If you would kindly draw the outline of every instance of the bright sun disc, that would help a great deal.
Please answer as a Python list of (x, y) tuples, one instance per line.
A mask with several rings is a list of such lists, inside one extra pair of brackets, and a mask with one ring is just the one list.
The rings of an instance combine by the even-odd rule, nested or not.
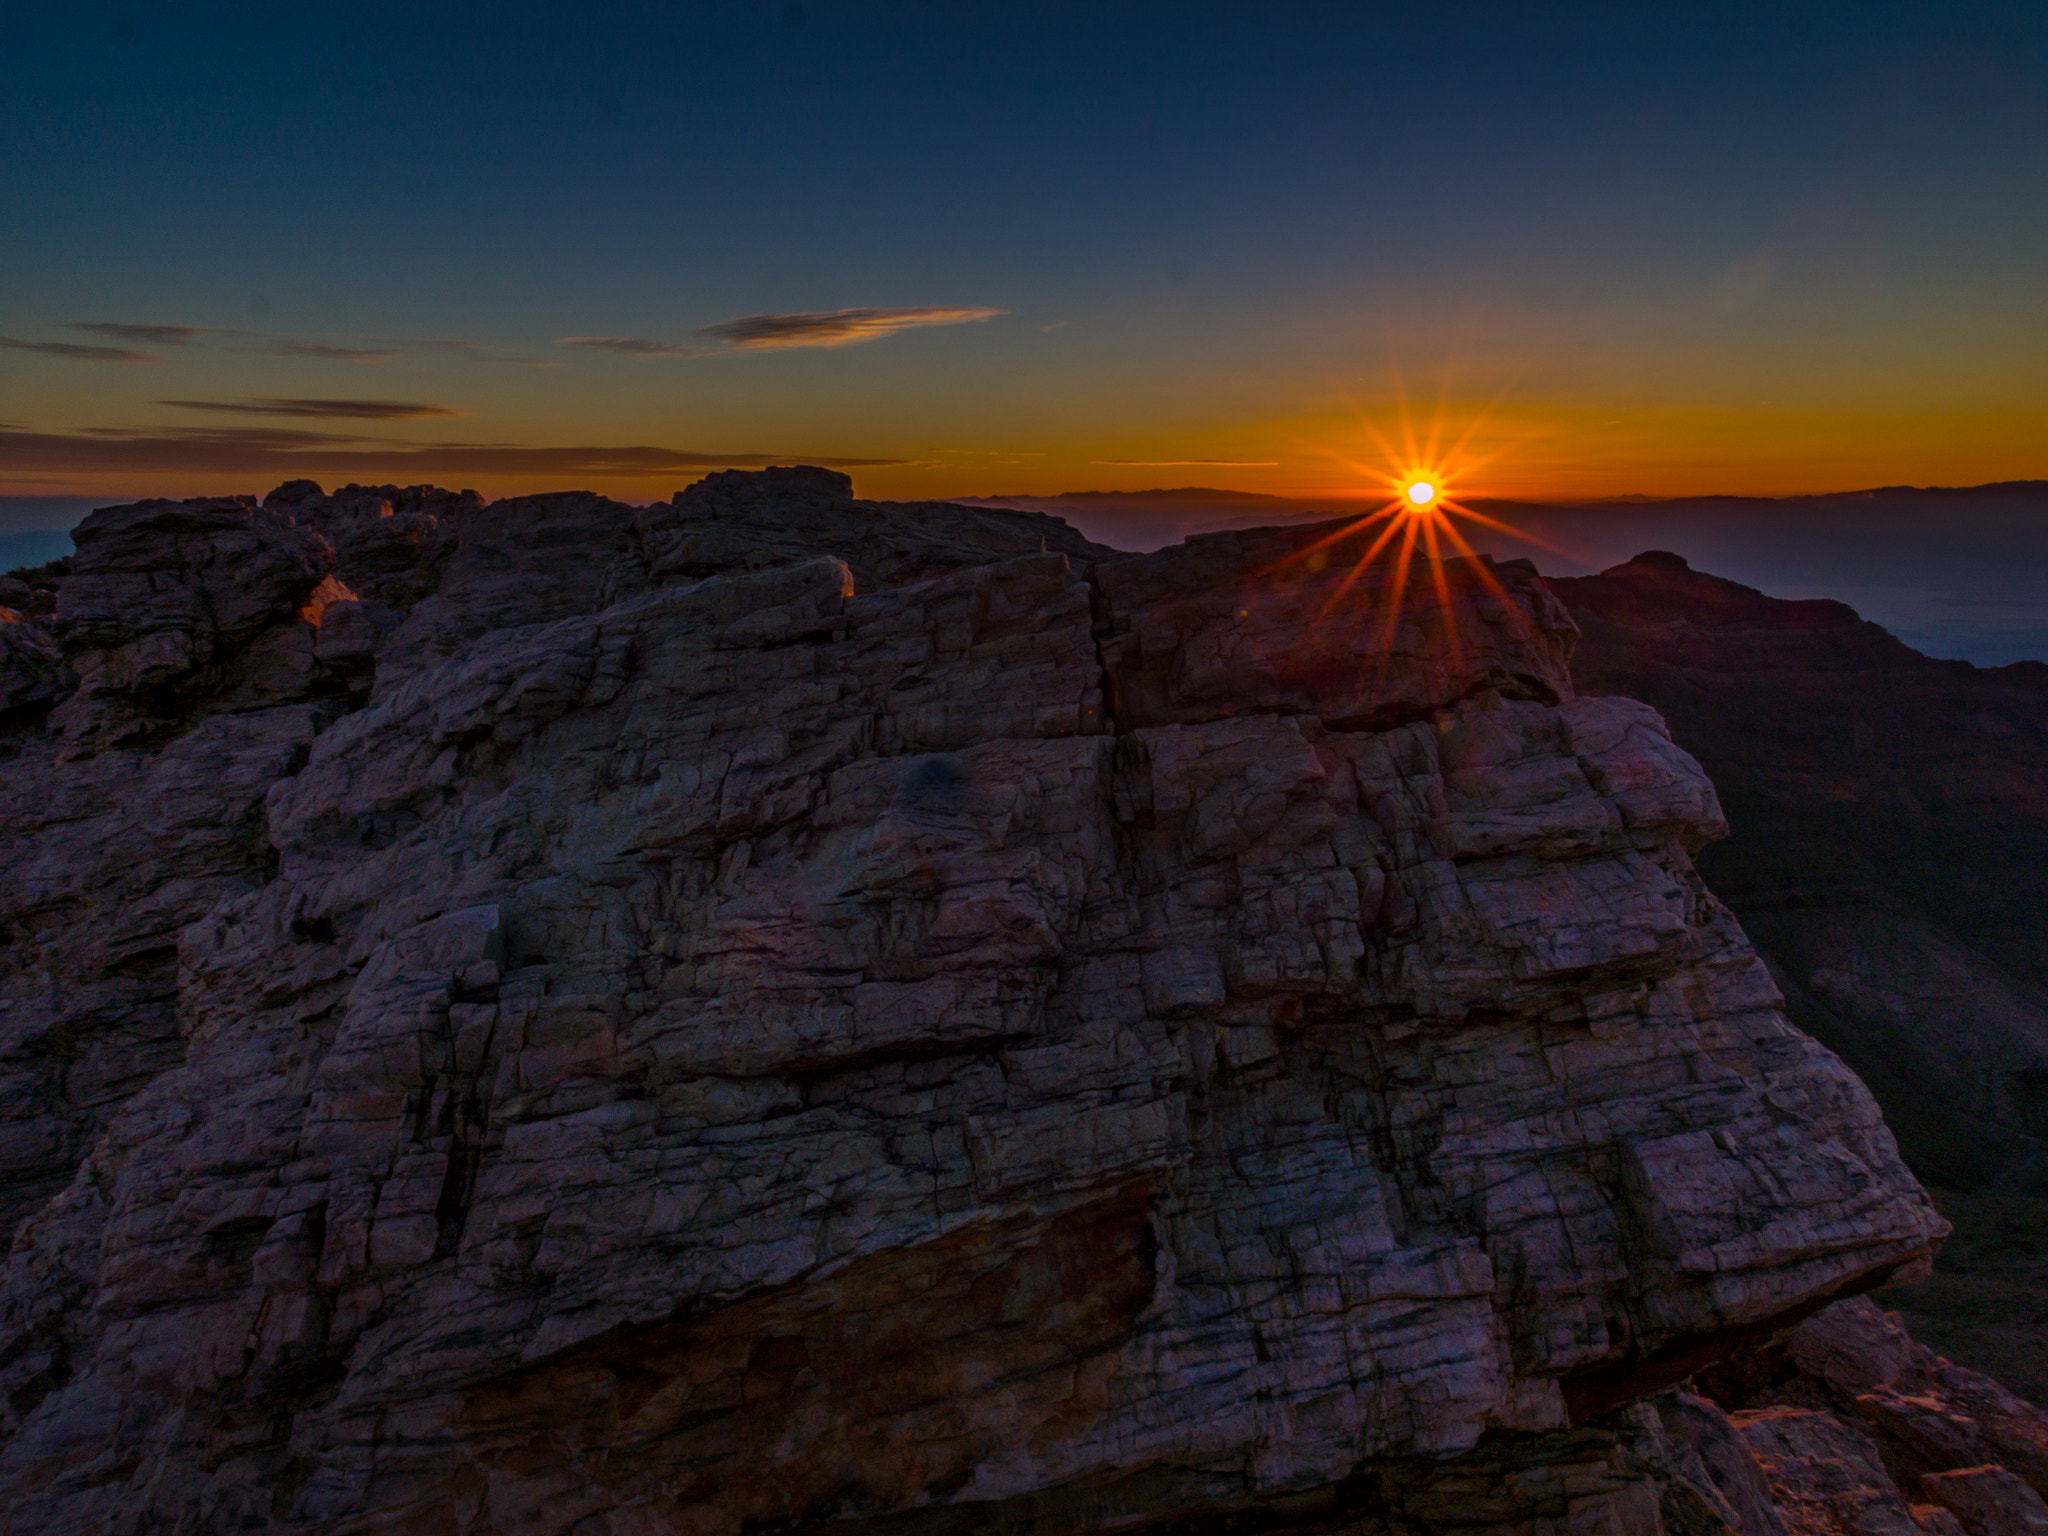
[(1426, 506), (1436, 498), (1436, 487), (1427, 481), (1417, 481), (1407, 487), (1406, 494), (1409, 501), (1416, 506)]

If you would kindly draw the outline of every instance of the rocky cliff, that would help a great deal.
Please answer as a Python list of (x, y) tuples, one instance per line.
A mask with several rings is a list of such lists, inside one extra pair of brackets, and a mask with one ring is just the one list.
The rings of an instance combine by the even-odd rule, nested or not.
[(1598, 576), (1554, 581), (1586, 633), (1574, 667), (1583, 690), (1652, 701), (1711, 774), (1729, 809), (1735, 833), (1702, 857), (1702, 868), (1788, 982), (1797, 1021), (1845, 1056), (1876, 1090), (1916, 1169), (1948, 1185), (2048, 1193), (2048, 933), (2038, 874), (2048, 859), (2048, 668), (2037, 662), (1988, 669), (1922, 656), (1839, 602), (1778, 600), (1653, 552)]
[(1875, 1092), (1913, 1170), (1930, 1183), (1957, 1229), (1933, 1281), (1898, 1299), (1924, 1334), (2039, 1398), (2048, 1398), (2048, 1330), (2036, 1299), (2048, 1265), (2048, 957), (2048, 911), (2038, 874), (2048, 858), (2048, 668), (2037, 662), (1985, 668), (1923, 656), (1837, 602), (1778, 600), (1653, 552), (1594, 577), (1553, 581), (1584, 630), (1573, 668), (1581, 689), (1651, 701), (1710, 773), (1728, 810), (1733, 834), (1701, 855), (1702, 874), (1737, 914), (1786, 992), (1791, 1019), (1840, 1054)]
[[(802, 470), (714, 476), (660, 506), (296, 484), (255, 501), (152, 502), (94, 513), (53, 587), (3, 591), (0, 1024), (8, 1262), (0, 1281), (1, 1517), (17, 1531), (649, 1532), (1187, 1529), (1769, 1529), (1775, 1461), (1717, 1408), (1670, 1386), (1926, 1259), (1942, 1231), (1860, 1081), (1782, 1015), (1778, 990), (1690, 857), (1725, 828), (1713, 788), (1648, 706), (1573, 692), (1570, 617), (1528, 566), (1449, 561), (1405, 593), (1327, 558), (1329, 529), (1253, 529), (1125, 557), (1031, 513), (855, 502), (843, 476)], [(1735, 1488), (1701, 1457), (1739, 1441)], [(1898, 1473), (1954, 1472), (1955, 1445)]]

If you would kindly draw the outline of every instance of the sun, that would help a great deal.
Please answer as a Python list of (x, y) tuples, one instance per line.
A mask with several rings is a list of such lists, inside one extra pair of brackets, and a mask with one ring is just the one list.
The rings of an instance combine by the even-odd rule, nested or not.
[[(1461, 524), (1512, 536), (1519, 542), (1553, 547), (1529, 531), (1516, 528), (1472, 504), (1471, 480), (1498, 454), (1476, 455), (1467, 448), (1491, 412), (1483, 412), (1446, 446), (1442, 405), (1419, 442), (1402, 392), (1395, 397), (1400, 416), (1400, 445), (1393, 444), (1362, 414), (1359, 424), (1383, 454), (1378, 466), (1332, 449), (1323, 451), (1370, 486), (1378, 484), (1383, 498), (1373, 510), (1342, 522), (1305, 545), (1290, 550), (1259, 574), (1281, 580), (1317, 579), (1329, 588), (1314, 621), (1325, 622), (1341, 607), (1374, 614), (1378, 635), (1361, 646), (1383, 669), (1391, 664), (1402, 619), (1423, 584), (1433, 588), (1453, 663), (1460, 666), (1466, 637), (1460, 636), (1452, 584), (1473, 585), (1493, 594), (1511, 615), (1523, 612), (1494, 573), (1491, 559), (1478, 553)], [(1335, 566), (1334, 580), (1322, 575)]]

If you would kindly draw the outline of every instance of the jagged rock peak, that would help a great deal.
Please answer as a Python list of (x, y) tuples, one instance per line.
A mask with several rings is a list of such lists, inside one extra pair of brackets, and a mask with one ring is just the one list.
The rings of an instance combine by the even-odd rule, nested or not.
[(814, 466), (777, 466), (755, 471), (733, 470), (712, 473), (674, 496), (674, 505), (684, 514), (713, 515), (762, 511), (772, 517), (791, 507), (848, 508), (854, 500), (851, 477), (841, 472)]

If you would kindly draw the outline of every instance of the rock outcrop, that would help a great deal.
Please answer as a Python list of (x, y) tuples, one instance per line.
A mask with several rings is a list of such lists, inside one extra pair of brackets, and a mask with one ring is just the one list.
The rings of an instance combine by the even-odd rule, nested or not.
[(1586, 634), (1573, 666), (1582, 690), (1650, 701), (1707, 769), (1729, 808), (1734, 834), (1702, 856), (1702, 870), (1776, 968), (1797, 1022), (1843, 1056), (1874, 1089), (1915, 1170), (1953, 1188), (2048, 1194), (2048, 923), (2038, 875), (2048, 857), (2048, 668), (2033, 662), (1989, 669), (1922, 656), (1838, 602), (1780, 600), (1687, 567), (1680, 557), (1652, 552), (1597, 576), (1554, 581)]
[[(795, 470), (716, 476), (651, 509), (575, 494), (500, 501), (395, 487), (111, 509), (90, 518), (35, 641), (52, 700), (17, 705), (0, 799), (0, 1054), (11, 1249), (0, 1285), (5, 1529), (512, 1533), (1193, 1529), (1741, 1529), (1765, 1468), (1730, 1493), (1712, 1480), (1719, 1421), (1656, 1393), (1924, 1260), (1943, 1231), (1861, 1083), (1781, 1013), (1779, 992), (1690, 857), (1726, 829), (1713, 788), (1647, 705), (1574, 694), (1571, 619), (1528, 565), (1448, 561), (1406, 592), (1322, 558), (1330, 529), (1257, 529), (1121, 557), (1042, 515), (854, 501), (844, 476)], [(2011, 1505), (2005, 1482), (1944, 1483), (1948, 1510)]]
[[(1778, 1527), (1790, 1532), (1968, 1532), (1972, 1536), (2015, 1536), (2048, 1530), (2048, 1415), (1980, 1373), (1958, 1367), (1911, 1341), (1897, 1321), (1866, 1298), (1839, 1303), (1762, 1347), (1734, 1356), (1701, 1373), (1696, 1386), (1703, 1395), (1658, 1404), (1673, 1429), (1673, 1448), (1723, 1448), (1709, 1475), (1720, 1484), (1754, 1489), (1761, 1474)], [(1770, 1518), (1760, 1510), (1747, 1516), (1751, 1524)]]
[(2048, 1261), (2048, 917), (2038, 874), (2048, 854), (2048, 668), (2037, 662), (1987, 668), (1922, 656), (1838, 602), (1778, 600), (1652, 552), (1595, 577), (1555, 581), (1585, 633), (1572, 664), (1582, 692), (1632, 696), (1654, 704), (1722, 791), (1733, 835), (1702, 853), (1701, 872), (1740, 919), (1786, 993), (1789, 1017), (1851, 1064), (1879, 1099), (1911, 1168), (1930, 1185), (1956, 1232), (1931, 1280), (1884, 1298), (1905, 1313), (1917, 1337), (2048, 1402), (2048, 1331), (2037, 1299)]

